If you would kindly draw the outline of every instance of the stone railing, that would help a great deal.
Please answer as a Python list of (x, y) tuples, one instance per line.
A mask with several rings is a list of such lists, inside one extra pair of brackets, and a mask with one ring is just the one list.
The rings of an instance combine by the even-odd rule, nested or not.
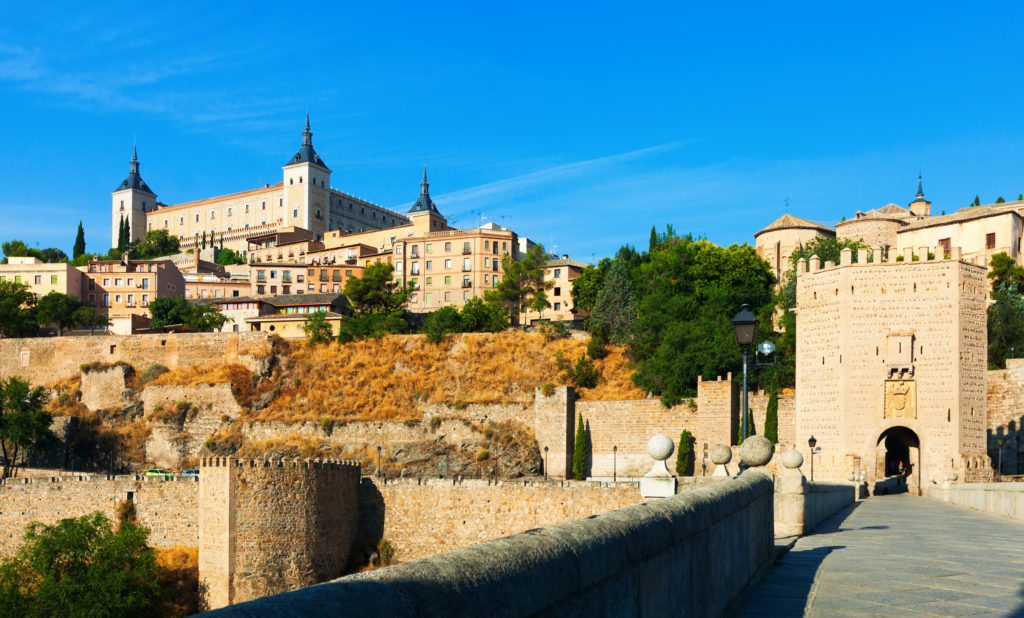
[(210, 616), (387, 616), (391, 615), (522, 616), (553, 613), (595, 616), (648, 615), (721, 615), (734, 612), (746, 592), (770, 567), (774, 556), (773, 527), (773, 485), (768, 474), (750, 471), (742, 476), (678, 495), (521, 533), (419, 560), (217, 610)]
[(931, 484), (926, 488), (927, 496), (955, 505), (961, 506), (1024, 522), (1024, 482), (976, 483), (951, 483), (947, 481), (940, 485)]
[(776, 480), (775, 511), (775, 535), (781, 537), (807, 535), (820, 523), (835, 513), (856, 501), (859, 493), (860, 479), (846, 483), (834, 483), (808, 482), (800, 469), (803, 462), (803, 455), (798, 451), (792, 448), (782, 456), (784, 470)]

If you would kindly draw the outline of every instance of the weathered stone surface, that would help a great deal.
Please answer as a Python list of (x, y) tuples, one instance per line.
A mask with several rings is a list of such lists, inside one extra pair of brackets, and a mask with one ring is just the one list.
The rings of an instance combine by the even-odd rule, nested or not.
[(656, 461), (663, 461), (668, 459), (674, 451), (674, 444), (672, 440), (669, 436), (662, 434), (657, 434), (650, 439), (647, 445), (647, 451), (649, 456)]
[(786, 468), (793, 469), (800, 468), (804, 462), (804, 458), (801, 452), (796, 449), (790, 449), (783, 454), (781, 459), (783, 464)]
[(717, 444), (710, 450), (710, 458), (712, 462), (717, 465), (721, 465), (728, 464), (732, 458), (732, 450), (726, 444)]
[(672, 476), (662, 476), (649, 476), (645, 477), (640, 480), (640, 496), (646, 499), (651, 498), (666, 498), (674, 496), (677, 490), (677, 479)]
[(83, 372), (81, 378), (81, 403), (91, 410), (117, 409), (123, 407), (127, 401), (124, 395), (126, 388), (126, 379), (131, 368), (121, 365), (117, 365), (104, 369)]
[(944, 486), (930, 485), (927, 491), (929, 497), (946, 501), (954, 505), (967, 507), (1002, 517), (1024, 522), (1024, 482), (1002, 482), (998, 483), (952, 483)]
[(774, 445), (766, 438), (762, 436), (751, 436), (744, 440), (740, 448), (741, 461), (749, 467), (758, 467), (766, 465), (771, 459), (774, 452)]

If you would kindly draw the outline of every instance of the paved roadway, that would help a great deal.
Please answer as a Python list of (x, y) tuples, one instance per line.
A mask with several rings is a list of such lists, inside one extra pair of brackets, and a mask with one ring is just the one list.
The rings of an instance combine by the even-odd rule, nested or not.
[(799, 539), (791, 551), (782, 558), (750, 596), (740, 616), (802, 616), (821, 617), (844, 616), (1024, 616), (1024, 523), (941, 503), (932, 499), (905, 495), (874, 496), (839, 513), (822, 523), (813, 534)]

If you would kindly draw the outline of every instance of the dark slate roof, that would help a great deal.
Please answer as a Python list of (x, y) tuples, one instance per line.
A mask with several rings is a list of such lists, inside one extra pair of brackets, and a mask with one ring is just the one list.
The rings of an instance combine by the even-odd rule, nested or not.
[(302, 163), (310, 163), (329, 170), (326, 164), (316, 152), (313, 147), (311, 138), (312, 134), (309, 124), (308, 112), (306, 118), (306, 124), (303, 133), (303, 142), (298, 151), (285, 165), (292, 165)]
[(130, 171), (128, 176), (115, 190), (114, 192), (129, 189), (134, 189), (146, 192), (155, 196), (155, 194), (140, 176), (139, 171), (139, 164), (134, 146), (133, 147), (133, 156), (130, 165)]
[(279, 295), (261, 298), (261, 300), (277, 307), (284, 306), (311, 305), (333, 305), (348, 306), (348, 300), (342, 293), (319, 293), (315, 294), (299, 294)]
[(439, 215), (441, 214), (435, 204), (430, 197), (429, 192), (429, 184), (427, 180), (426, 168), (424, 166), (423, 178), (421, 182), (421, 192), (419, 198), (406, 213), (425, 212), (433, 212)]

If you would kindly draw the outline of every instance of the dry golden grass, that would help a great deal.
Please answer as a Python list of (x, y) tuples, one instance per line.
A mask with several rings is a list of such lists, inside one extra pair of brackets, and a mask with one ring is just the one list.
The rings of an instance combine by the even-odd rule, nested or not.
[(227, 383), (231, 384), (233, 394), (240, 405), (245, 406), (250, 405), (253, 399), (259, 395), (259, 390), (253, 386), (252, 374), (244, 366), (236, 364), (227, 364), (218, 366), (207, 367), (195, 366), (170, 371), (161, 375), (149, 384), (156, 386), (161, 385), (192, 386), (222, 384)]
[[(472, 334), (446, 338), (441, 344), (432, 344), (423, 336), (392, 336), (349, 343), (292, 347), (279, 383), (279, 394), (269, 406), (255, 415), (258, 419), (292, 422), (330, 418), (349, 420), (416, 420), (420, 418), (419, 404), (531, 403), (536, 389), (547, 381), (563, 385), (564, 380), (555, 362), (556, 352), (573, 361), (585, 353), (586, 341), (569, 339), (546, 340), (543, 336), (514, 331), (492, 334)], [(580, 397), (589, 400), (636, 399), (644, 394), (631, 383), (628, 363), (621, 349), (610, 348), (607, 358), (594, 362), (603, 375), (597, 388), (581, 390)]]
[(78, 374), (70, 378), (65, 378), (47, 387), (53, 391), (53, 396), (44, 407), (44, 411), (54, 416), (88, 417), (93, 414), (88, 408), (81, 403), (81, 376)]
[(175, 546), (170, 548), (156, 548), (157, 562), (163, 569), (160, 575), (160, 580), (169, 602), (171, 615), (178, 616), (187, 616), (195, 614), (202, 610), (199, 586), (198, 561), (198, 547)]
[(145, 461), (145, 442), (150, 436), (152, 428), (142, 419), (114, 428), (113, 431), (118, 435), (120, 447), (120, 457), (136, 465)]
[(241, 446), (235, 454), (236, 457), (248, 457), (257, 458), (271, 453), (274, 457), (286, 459), (295, 458), (330, 458), (336, 456), (328, 445), (318, 440), (304, 436), (292, 434), (284, 437), (246, 443)]

